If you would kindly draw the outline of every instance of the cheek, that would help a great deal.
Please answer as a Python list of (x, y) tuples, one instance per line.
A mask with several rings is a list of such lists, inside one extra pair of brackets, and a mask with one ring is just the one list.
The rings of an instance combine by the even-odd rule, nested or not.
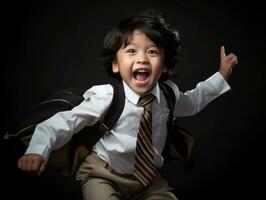
[(161, 74), (162, 72), (166, 72), (167, 70), (167, 69), (164, 64), (163, 62), (159, 61), (155, 63), (154, 63), (153, 67), (154, 65), (154, 69), (156, 73), (157, 74)]
[(130, 67), (131, 66), (133, 61), (132, 60), (130, 57), (125, 56), (121, 56), (119, 60), (119, 66), (122, 67)]
[(132, 65), (133, 61), (133, 59), (129, 57), (123, 57), (125, 58), (121, 59), (121, 62), (124, 66), (129, 67)]

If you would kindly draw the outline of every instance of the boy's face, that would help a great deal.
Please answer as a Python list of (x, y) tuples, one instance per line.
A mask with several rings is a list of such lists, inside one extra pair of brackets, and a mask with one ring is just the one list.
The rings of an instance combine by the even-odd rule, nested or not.
[(132, 90), (141, 95), (147, 92), (152, 89), (159, 79), (162, 73), (168, 71), (164, 65), (164, 50), (157, 47), (154, 42), (149, 39), (144, 33), (136, 29), (132, 34), (127, 46), (122, 46), (118, 51), (115, 59), (112, 64), (112, 69), (114, 73), (120, 73), (122, 78)]

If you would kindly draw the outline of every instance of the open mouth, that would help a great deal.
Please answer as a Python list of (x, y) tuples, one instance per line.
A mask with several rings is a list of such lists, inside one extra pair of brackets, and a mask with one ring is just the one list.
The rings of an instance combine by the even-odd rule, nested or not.
[(151, 73), (152, 72), (148, 69), (136, 69), (133, 73), (133, 77), (138, 81), (146, 81), (150, 75)]

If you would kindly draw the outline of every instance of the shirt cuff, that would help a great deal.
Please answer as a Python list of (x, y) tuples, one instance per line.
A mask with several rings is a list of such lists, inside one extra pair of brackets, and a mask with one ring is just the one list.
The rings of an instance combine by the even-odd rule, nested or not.
[(216, 72), (216, 73), (206, 80), (206, 82), (207, 82), (215, 87), (218, 93), (221, 94), (222, 94), (230, 90), (231, 88), (227, 82), (222, 75), (218, 72)]
[(29, 145), (29, 146), (26, 151), (25, 154), (25, 155), (28, 154), (38, 154), (42, 156), (44, 159), (46, 164), (49, 158), (50, 152), (49, 148), (45, 145), (40, 144), (36, 144), (34, 145)]

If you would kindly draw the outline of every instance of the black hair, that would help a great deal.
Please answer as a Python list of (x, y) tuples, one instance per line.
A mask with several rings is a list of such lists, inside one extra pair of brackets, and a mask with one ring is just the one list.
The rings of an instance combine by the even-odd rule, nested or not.
[(119, 73), (112, 73), (112, 63), (116, 58), (116, 54), (119, 49), (123, 46), (127, 45), (131, 36), (133, 32), (137, 29), (141, 31), (147, 35), (159, 48), (163, 48), (165, 52), (165, 56), (164, 63), (167, 69), (167, 73), (163, 73), (160, 79), (165, 80), (174, 75), (176, 71), (176, 66), (179, 60), (181, 53), (181, 46), (179, 36), (177, 30), (171, 28), (166, 22), (164, 18), (160, 14), (153, 10), (149, 10), (144, 12), (140, 14), (134, 14), (130, 16), (122, 21), (107, 34), (104, 40), (103, 48), (100, 56), (100, 60), (110, 76), (121, 79)]

